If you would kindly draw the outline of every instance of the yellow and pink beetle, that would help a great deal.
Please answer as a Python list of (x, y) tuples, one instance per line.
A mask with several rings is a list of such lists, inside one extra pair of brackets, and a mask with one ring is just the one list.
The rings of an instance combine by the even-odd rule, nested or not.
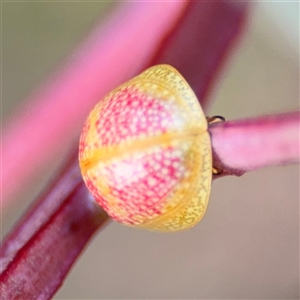
[(193, 91), (185, 80), (176, 69), (168, 65), (158, 65), (148, 69), (141, 74), (115, 89), (99, 102), (91, 112), (86, 121), (80, 138), (79, 155), (80, 166), (85, 183), (97, 202), (115, 220), (126, 225), (160, 231), (178, 231), (190, 228), (200, 221), (206, 210), (210, 193), (213, 169), (210, 137), (208, 131), (207, 120)]

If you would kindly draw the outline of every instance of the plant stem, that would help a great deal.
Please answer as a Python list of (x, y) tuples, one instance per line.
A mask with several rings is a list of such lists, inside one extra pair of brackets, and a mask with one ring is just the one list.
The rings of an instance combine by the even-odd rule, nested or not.
[(62, 283), (69, 270), (89, 240), (97, 230), (105, 225), (108, 220), (107, 214), (96, 204), (83, 183), (78, 165), (77, 158), (72, 157), (72, 160), (49, 190), (38, 201), (30, 211), (8, 236), (2, 244), (0, 256), (1, 269), (0, 282), (1, 299), (36, 299), (37, 295), (39, 299), (50, 299)]

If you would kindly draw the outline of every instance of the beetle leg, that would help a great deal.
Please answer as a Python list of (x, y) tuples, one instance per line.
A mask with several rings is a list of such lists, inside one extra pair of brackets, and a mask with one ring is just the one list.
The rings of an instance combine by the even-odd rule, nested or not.
[(210, 117), (206, 117), (208, 124), (218, 123), (221, 122), (225, 122), (225, 118), (222, 116), (217, 115)]
[[(208, 124), (218, 123), (221, 122), (225, 122), (225, 118), (222, 116), (217, 115), (210, 117), (206, 117)], [(222, 169), (219, 169), (213, 166), (212, 171), (213, 175), (220, 175), (224, 172), (223, 171)]]

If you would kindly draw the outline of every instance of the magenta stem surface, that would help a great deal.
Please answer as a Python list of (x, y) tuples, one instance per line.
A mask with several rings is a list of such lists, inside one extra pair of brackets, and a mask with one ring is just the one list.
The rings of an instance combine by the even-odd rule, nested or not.
[(211, 135), (214, 154), (213, 159), (215, 167), (224, 170), (224, 175), (240, 175), (248, 171), (272, 165), (282, 165), (299, 162), (299, 153), (300, 137), (299, 133), (300, 123), (300, 112), (292, 112), (290, 113), (280, 114), (242, 120), (232, 121), (211, 125), (209, 130)]

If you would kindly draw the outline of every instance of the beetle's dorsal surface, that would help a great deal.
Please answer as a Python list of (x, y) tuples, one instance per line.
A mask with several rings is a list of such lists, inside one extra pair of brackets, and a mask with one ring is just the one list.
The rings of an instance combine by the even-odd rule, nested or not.
[(196, 224), (203, 216), (206, 208), (210, 192), (212, 169), (212, 164), (210, 138), (207, 129), (207, 121), (195, 95), (184, 79), (173, 67), (166, 65), (159, 65), (151, 68), (114, 90), (98, 103), (89, 116), (86, 122), (81, 136), (79, 156), (81, 168), (85, 182), (98, 203), (105, 209), (112, 218), (124, 224), (156, 230), (167, 231), (174, 231), (186, 229)]

